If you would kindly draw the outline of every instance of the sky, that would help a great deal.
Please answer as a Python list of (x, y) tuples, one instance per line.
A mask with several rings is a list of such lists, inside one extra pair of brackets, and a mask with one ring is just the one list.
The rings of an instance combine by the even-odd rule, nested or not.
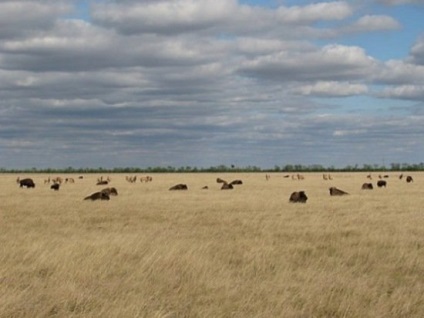
[(257, 166), (265, 169), (292, 164), (344, 167), (350, 165), (405, 163), (411, 164), (424, 162), (424, 0), (313, 1), (275, 0), (78, 0), (0, 0), (0, 167), (8, 169), (27, 168), (166, 167)]

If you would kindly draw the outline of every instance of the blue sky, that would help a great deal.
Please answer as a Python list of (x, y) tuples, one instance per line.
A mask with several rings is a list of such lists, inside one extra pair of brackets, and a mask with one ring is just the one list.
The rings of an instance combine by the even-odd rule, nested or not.
[(348, 165), (400, 162), (418, 163), (424, 161), (424, 21), (424, 1), (404, 0), (344, 1), (258, 1), (212, 0), (109, 1), (97, 0), (71, 1), (18, 0), (0, 2), (0, 167), (11, 168), (40, 167), (59, 167), (191, 166), (206, 167), (224, 164), (229, 165), (271, 167), (288, 164), (318, 164), (342, 167)]

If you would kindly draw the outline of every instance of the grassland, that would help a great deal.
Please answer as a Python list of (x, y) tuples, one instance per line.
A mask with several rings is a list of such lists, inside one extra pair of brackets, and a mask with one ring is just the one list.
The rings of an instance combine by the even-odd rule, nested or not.
[[(75, 184), (63, 184), (60, 191), (52, 191), (43, 181), (48, 175), (19, 175), (34, 178), (36, 189), (20, 189), (15, 181), (17, 175), (0, 174), (0, 317), (261, 317), (424, 317), (424, 174), (413, 173), (414, 182), (410, 184), (398, 179), (396, 173), (389, 173), (388, 188), (362, 192), (361, 184), (367, 182), (366, 173), (332, 174), (333, 180), (325, 182), (320, 174), (304, 174), (305, 180), (292, 180), (280, 174), (272, 174), (268, 182), (263, 174), (154, 174), (151, 183), (127, 183), (124, 174), (108, 175), (120, 194), (109, 201), (83, 201), (84, 197), (100, 189), (95, 183), (99, 175), (89, 174), (80, 179), (74, 174)], [(221, 191), (216, 181), (217, 176), (229, 180), (242, 179), (244, 183), (233, 190)], [(289, 193), (303, 189), (309, 198), (307, 204), (289, 204)], [(332, 185), (351, 193), (342, 197), (330, 197), (327, 190)], [(189, 191), (167, 191), (175, 183), (186, 183)], [(207, 184), (208, 190), (200, 189)]]

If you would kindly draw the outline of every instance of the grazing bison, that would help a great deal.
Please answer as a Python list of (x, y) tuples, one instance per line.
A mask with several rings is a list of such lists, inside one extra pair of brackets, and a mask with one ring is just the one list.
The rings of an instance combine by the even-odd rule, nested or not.
[(175, 185), (168, 189), (171, 190), (188, 190), (188, 188), (186, 184), (179, 184)]
[(117, 196), (118, 194), (117, 189), (113, 187), (109, 188), (106, 188), (101, 190), (101, 192), (105, 193), (110, 196), (113, 195), (113, 196)]
[(347, 195), (348, 193), (335, 187), (330, 187), (329, 190), (331, 196), (336, 196)]
[(223, 184), (221, 188), (221, 190), (225, 190), (232, 189), (234, 188), (232, 184), (224, 183)]
[(413, 178), (411, 176), (407, 176), (406, 178), (406, 182), (408, 183), (413, 182)]
[(110, 200), (110, 198), (108, 194), (104, 192), (100, 191), (98, 192), (96, 192), (85, 198), (83, 199), (86, 200), (93, 200), (91, 201), (100, 200)]
[(24, 178), (26, 179), (19, 180), (20, 187), (23, 188), (21, 187), (31, 188), (35, 188), (35, 184), (33, 180), (30, 178)]
[(377, 182), (377, 186), (380, 187), (378, 188), (385, 187), (387, 186), (387, 182), (384, 180), (380, 180)]
[(363, 184), (361, 189), (364, 190), (372, 190), (373, 188), (373, 184), (371, 183), (365, 183)]
[(299, 191), (297, 192), (293, 192), (290, 197), (289, 200), (289, 202), (294, 203), (306, 203), (306, 202), (308, 198), (305, 193), (304, 191)]
[(60, 187), (60, 184), (59, 183), (55, 183), (51, 185), (50, 188), (51, 189), (56, 190), (54, 191), (58, 191)]
[(236, 185), (242, 185), (243, 184), (242, 180), (234, 180), (229, 184)]

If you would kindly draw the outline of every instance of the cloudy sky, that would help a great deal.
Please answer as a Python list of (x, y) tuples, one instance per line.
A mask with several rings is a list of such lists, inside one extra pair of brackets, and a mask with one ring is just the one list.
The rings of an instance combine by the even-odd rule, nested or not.
[(424, 159), (424, 0), (313, 1), (295, 0), (108, 0), (0, 0), (0, 168), (118, 167), (183, 166), (209, 167), (223, 164), (241, 166), (255, 165), (264, 168), (292, 164), (319, 164), (340, 167), (357, 164), (421, 163)]

